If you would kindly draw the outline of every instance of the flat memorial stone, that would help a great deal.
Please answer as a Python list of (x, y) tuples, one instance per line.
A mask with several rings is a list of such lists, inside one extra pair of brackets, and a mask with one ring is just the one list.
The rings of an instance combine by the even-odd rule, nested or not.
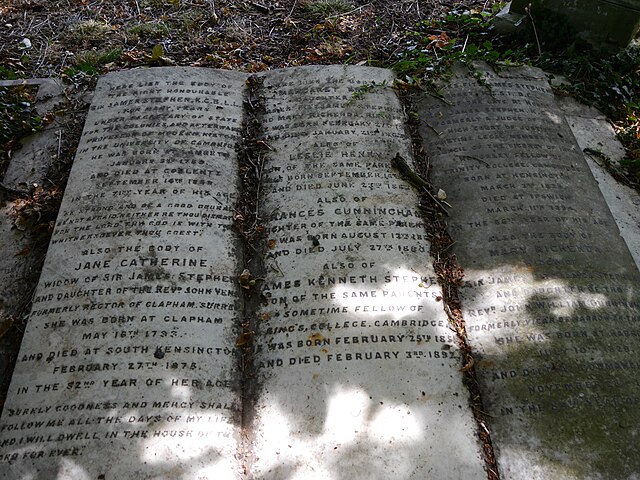
[(237, 155), (235, 149), (240, 138), (244, 74), (230, 72), (174, 68), (128, 71), (101, 78), (86, 123), (34, 301), (0, 426), (0, 478), (94, 479), (101, 478), (235, 478), (240, 405), (239, 380), (234, 373), (235, 324), (242, 310), (237, 284), (238, 260), (242, 253), (232, 229), (232, 209), (237, 193)]
[[(265, 478), (486, 478), (484, 459), (462, 374), (460, 352), (445, 315), (416, 193), (390, 166), (396, 154), (412, 159), (412, 143), (389, 70), (333, 66), (285, 69), (254, 76), (208, 69), (164, 68), (122, 72), (101, 78), (87, 121), (41, 277), (0, 426), (0, 478), (112, 478)], [(454, 206), (450, 226), (454, 250), (466, 272), (460, 297), (502, 479), (631, 479), (640, 471), (634, 440), (638, 434), (638, 271), (543, 75), (537, 70), (511, 70), (500, 75), (482, 67), (483, 83), (460, 71), (443, 89), (446, 102), (430, 97), (421, 100), (422, 135), (432, 160), (434, 178)], [(258, 178), (256, 229), (264, 231), (264, 246), (243, 244), (234, 226), (241, 174), (251, 165)], [(239, 273), (264, 251), (263, 271), (249, 290), (240, 295)], [(239, 166), (239, 154), (259, 144), (266, 149)]]
[[(0, 426), (0, 475), (9, 478), (151, 478), (197, 480), (204, 478), (336, 478), (347, 473), (352, 479), (391, 474), (394, 478), (485, 478), (484, 461), (462, 376), (460, 354), (444, 313), (415, 192), (390, 167), (396, 152), (411, 159), (411, 141), (406, 132), (402, 108), (390, 86), (394, 76), (384, 70), (340, 66), (292, 69), (261, 75), (265, 112), (256, 111), (245, 87), (248, 75), (204, 69), (149, 69), (112, 74), (101, 79), (90, 110), (37, 291)], [(239, 291), (239, 277), (250, 245), (242, 245), (233, 223), (239, 190), (238, 152), (252, 144), (249, 117), (257, 114), (269, 153), (259, 171), (259, 213), (267, 236), (266, 274), (248, 294), (261, 294), (265, 304), (257, 312)], [(259, 319), (251, 344), (254, 369), (247, 372), (239, 351), (240, 327)]]
[(564, 113), (567, 121), (580, 148), (583, 152), (588, 165), (615, 220), (621, 235), (628, 247), (638, 269), (640, 269), (640, 193), (633, 189), (618, 182), (607, 170), (603, 164), (600, 153), (615, 166), (619, 166), (621, 161), (626, 155), (625, 149), (616, 137), (614, 129), (606, 117), (593, 108), (582, 105), (570, 97), (558, 97), (560, 107)]
[(411, 140), (405, 130), (404, 113), (392, 88), (393, 76), (386, 70), (335, 66), (288, 69), (267, 74), (264, 79), (263, 135), (270, 148), (264, 165), (264, 191), (261, 212), (272, 248), (265, 257), (264, 307), (257, 313), (262, 322), (256, 336), (259, 391), (252, 440), (257, 456), (250, 469), (257, 478), (401, 478), (405, 479), (448, 478), (480, 479), (487, 478), (466, 389), (462, 383), (460, 351), (444, 313), (416, 193), (390, 166), (396, 153), (411, 159)]
[[(0, 255), (0, 400), (5, 398), (22, 336), (21, 321), (32, 295), (42, 261), (43, 252), (34, 248), (31, 236), (18, 215), (16, 207), (26, 200), (20, 199), (0, 204), (0, 238), (2, 242)], [(28, 191), (32, 185), (42, 185), (59, 146), (61, 130), (65, 117), (61, 118), (56, 117), (44, 130), (20, 140), (21, 147), (12, 153), (10, 162), (2, 180), (4, 186), (21, 191)], [(37, 87), (36, 106), (37, 115), (43, 116), (53, 111), (64, 98), (64, 89), (61, 81), (50, 79), (36, 79), (32, 80), (0, 80), (0, 87), (28, 86)]]
[(432, 161), (434, 185), (445, 190), (452, 206), (449, 230), (455, 242), (453, 249), (466, 274), (460, 293), (470, 346), (477, 352), (476, 368), (485, 409), (490, 419), (493, 444), (502, 479), (633, 479), (640, 473), (640, 461), (635, 444), (640, 423), (639, 355), (640, 275), (603, 198), (541, 71), (522, 69), (509, 70), (498, 75), (481, 65), (482, 83), (463, 70), (441, 86), (445, 102), (426, 95), (419, 103), (424, 143)]

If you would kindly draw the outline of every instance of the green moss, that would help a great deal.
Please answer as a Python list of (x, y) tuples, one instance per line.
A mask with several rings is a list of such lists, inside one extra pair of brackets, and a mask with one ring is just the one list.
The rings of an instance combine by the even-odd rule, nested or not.
[(162, 21), (156, 21), (152, 22), (148, 22), (137, 25), (129, 29), (129, 33), (137, 37), (144, 38), (160, 38), (166, 36), (170, 31), (168, 26)]
[(101, 51), (87, 51), (79, 54), (76, 58), (73, 66), (65, 69), (64, 74), (66, 77), (75, 81), (84, 76), (94, 76), (100, 74), (104, 65), (118, 61), (122, 55), (122, 49), (118, 48)]
[(314, 0), (312, 1), (308, 1), (303, 4), (303, 9), (307, 14), (325, 19), (338, 15), (346, 13), (354, 9), (354, 5), (346, 0)]

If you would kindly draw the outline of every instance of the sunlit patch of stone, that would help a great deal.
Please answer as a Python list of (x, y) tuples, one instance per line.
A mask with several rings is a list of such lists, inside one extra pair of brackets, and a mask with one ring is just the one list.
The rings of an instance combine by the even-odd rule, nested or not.
[(467, 270), (465, 276), (498, 311), (493, 313), (522, 313), (527, 311), (525, 305), (529, 302), (537, 302), (533, 297), (538, 296), (543, 297), (542, 301), (547, 303), (551, 313), (556, 316), (569, 316), (575, 314), (576, 310), (580, 308), (595, 310), (606, 306), (607, 298), (605, 294), (581, 291), (588, 287), (576, 286), (565, 280), (557, 278), (551, 278), (540, 280), (536, 279), (532, 272), (525, 269), (516, 267), (510, 271), (503, 266), (499, 269), (491, 270)]
[(234, 461), (235, 445), (233, 427), (222, 414), (204, 414), (185, 410), (174, 417), (163, 415), (165, 421), (156, 424), (155, 428), (147, 433), (148, 437), (141, 446), (140, 453), (141, 460), (150, 465), (182, 465), (197, 464), (207, 459), (212, 459), (211, 463), (201, 469), (205, 476), (184, 475), (176, 478), (192, 479), (199, 478), (234, 479), (237, 466)]
[(206, 467), (199, 469), (184, 480), (212, 479), (219, 480), (236, 480), (239, 478), (243, 478), (237, 473), (238, 467), (231, 464), (230, 459), (222, 458), (218, 461), (206, 466)]
[[(547, 343), (557, 339), (548, 335), (549, 327), (548, 322), (538, 321), (541, 313), (547, 310), (551, 316), (562, 320), (578, 314), (580, 309), (593, 311), (607, 307), (607, 294), (586, 291), (588, 286), (574, 285), (569, 281), (558, 278), (537, 279), (532, 270), (518, 265), (507, 269), (504, 265), (499, 269), (489, 270), (466, 270), (465, 275), (466, 287), (463, 288), (463, 308), (468, 331), (471, 336), (479, 335), (499, 336), (509, 332), (517, 331), (521, 339), (541, 343)], [(464, 300), (464, 289), (469, 287), (473, 289)]]
[[(604, 294), (586, 293), (574, 293), (569, 295), (569, 299), (572, 303), (572, 305), (560, 306), (556, 307), (551, 310), (551, 313), (556, 316), (570, 316), (574, 313), (578, 305), (589, 310), (596, 310), (604, 307), (607, 298)], [(560, 295), (556, 298), (560, 299)], [(565, 298), (567, 297), (563, 294)]]
[[(350, 311), (357, 315), (368, 316), (378, 316), (385, 315), (395, 319), (400, 319), (406, 316), (423, 312), (426, 304), (434, 304), (434, 293), (433, 287), (423, 280), (421, 275), (408, 269), (398, 268), (385, 275), (378, 275), (378, 287), (352, 288), (341, 286), (334, 289), (336, 299), (342, 304), (348, 306)], [(383, 283), (387, 275), (392, 281)], [(380, 283), (384, 285), (380, 288)]]
[(359, 389), (340, 390), (330, 396), (328, 400), (327, 413), (324, 428), (324, 437), (328, 438), (330, 435), (332, 441), (343, 442), (343, 443), (353, 441), (360, 432), (364, 433), (367, 428), (365, 423), (367, 414), (369, 407), (369, 396), (363, 391)]
[(555, 113), (550, 111), (547, 111), (543, 113), (545, 113), (547, 118), (553, 122), (554, 124), (559, 125), (563, 123), (563, 118), (559, 116), (559, 115)]
[(368, 428), (369, 436), (381, 442), (386, 443), (391, 441), (396, 442), (400, 441), (404, 443), (419, 441), (424, 430), (424, 426), (417, 421), (417, 416), (411, 409), (404, 405), (387, 405), (383, 408), (379, 408), (377, 412), (369, 423)]
[[(340, 385), (336, 385), (331, 393), (327, 393), (327, 411), (322, 433), (312, 438), (296, 435), (286, 415), (275, 405), (270, 405), (268, 414), (264, 413), (261, 435), (261, 449), (260, 461), (263, 465), (262, 471), (267, 471), (279, 465), (297, 465), (296, 473), (286, 479), (316, 479), (329, 480), (342, 478), (336, 467), (344, 457), (346, 451), (354, 449), (364, 454), (353, 458), (366, 459), (374, 464), (384, 458), (393, 458), (394, 471), (397, 475), (405, 469), (408, 475), (413, 458), (410, 451), (401, 453), (399, 447), (405, 448), (408, 444), (415, 445), (422, 441), (426, 427), (419, 412), (405, 405), (373, 403), (368, 394), (362, 389)], [(375, 453), (380, 449), (384, 449), (384, 455)], [(396, 452), (392, 455), (388, 452), (390, 448)], [(363, 448), (370, 452), (366, 455)]]
[(170, 388), (171, 392), (172, 400), (174, 401), (178, 400), (179, 401), (189, 401), (191, 397), (191, 388), (187, 386), (183, 386), (171, 385), (171, 378), (167, 378), (165, 382)]
[(92, 480), (88, 472), (81, 466), (69, 458), (61, 458), (60, 461), (60, 467), (58, 476), (56, 480)]

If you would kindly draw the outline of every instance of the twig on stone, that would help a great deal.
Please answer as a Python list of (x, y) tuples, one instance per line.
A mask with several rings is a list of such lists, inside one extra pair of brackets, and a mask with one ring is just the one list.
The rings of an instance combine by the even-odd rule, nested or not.
[(398, 153), (392, 160), (392, 166), (396, 168), (407, 181), (420, 190), (428, 195), (431, 199), (440, 209), (443, 212), (447, 215), (450, 215), (444, 206), (430, 191), (430, 184), (413, 171), (408, 165), (401, 155)]
[(487, 162), (481, 159), (474, 156), (464, 155), (457, 155), (458, 158), (465, 159), (465, 158), (468, 159), (475, 160), (482, 163), (488, 167), (489, 165)]

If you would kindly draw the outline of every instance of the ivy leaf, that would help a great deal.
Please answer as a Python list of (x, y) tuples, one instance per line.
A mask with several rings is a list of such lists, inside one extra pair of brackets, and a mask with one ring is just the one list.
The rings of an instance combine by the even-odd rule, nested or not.
[(163, 57), (164, 55), (164, 49), (162, 44), (158, 44), (153, 47), (151, 58), (151, 61), (157, 61)]

